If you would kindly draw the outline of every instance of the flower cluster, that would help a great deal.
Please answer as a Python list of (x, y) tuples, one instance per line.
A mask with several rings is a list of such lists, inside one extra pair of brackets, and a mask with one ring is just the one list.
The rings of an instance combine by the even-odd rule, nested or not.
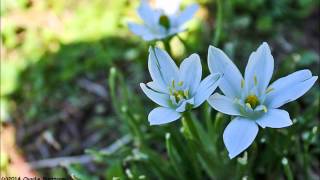
[[(292, 125), (292, 121), (287, 111), (279, 109), (282, 105), (295, 100), (305, 94), (314, 84), (318, 77), (312, 75), (309, 70), (300, 70), (277, 80), (269, 85), (274, 69), (274, 60), (268, 45), (264, 41), (257, 50), (250, 55), (243, 77), (239, 70), (223, 51), (211, 45), (208, 50), (208, 66), (211, 74), (202, 80), (202, 67), (199, 55), (193, 54), (183, 60), (179, 68), (175, 63), (168, 53), (154, 46), (150, 47), (149, 52), (148, 67), (152, 81), (145, 84), (140, 82), (140, 87), (149, 99), (161, 106), (154, 109), (149, 113), (148, 120), (151, 125), (160, 125), (175, 121), (181, 117), (183, 112), (188, 111), (199, 106), (206, 100), (217, 111), (233, 116), (231, 121), (224, 130), (223, 136), (223, 140), (231, 159), (238, 155), (251, 145), (258, 133), (259, 127), (282, 128)], [(140, 36), (146, 41), (163, 39), (183, 31), (186, 28), (182, 25), (192, 18), (198, 8), (195, 4), (188, 7), (183, 12), (178, 12), (179, 2), (169, 10), (162, 9), (160, 4), (157, 9), (152, 9), (148, 3), (143, 0), (138, 10), (139, 15), (144, 21), (143, 25), (129, 23), (129, 27), (131, 31)], [(224, 95), (217, 93), (213, 93), (218, 86)]]
[[(246, 149), (254, 140), (258, 132), (258, 125), (262, 127), (281, 128), (292, 125), (292, 122), (287, 111), (278, 108), (287, 103), (295, 100), (307, 92), (313, 85), (318, 77), (312, 75), (309, 70), (301, 70), (279, 79), (270, 85), (269, 84), (274, 68), (274, 61), (269, 46), (264, 42), (249, 58), (244, 77), (233, 63), (220, 49), (210, 46), (208, 53), (208, 64), (211, 74), (201, 81), (202, 70), (199, 55), (193, 54), (184, 60), (179, 69), (169, 55), (164, 51), (158, 48), (150, 48), (149, 53), (148, 68), (153, 81), (146, 84), (141, 83), (140, 85), (143, 91), (149, 98), (162, 107), (156, 108), (150, 112), (148, 119), (151, 125), (158, 125), (168, 123), (176, 120), (180, 118), (182, 112), (197, 107), (207, 100), (212, 107), (218, 111), (235, 117), (226, 128), (223, 134), (224, 143), (229, 153), (229, 157), (232, 158), (236, 156)], [(211, 95), (218, 85), (223, 94), (215, 93)]]

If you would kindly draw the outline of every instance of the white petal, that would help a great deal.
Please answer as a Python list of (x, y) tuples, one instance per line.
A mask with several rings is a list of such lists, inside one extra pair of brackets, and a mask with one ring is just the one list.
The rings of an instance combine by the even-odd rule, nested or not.
[(184, 9), (178, 16), (176, 20), (177, 24), (181, 25), (185, 23), (191, 19), (192, 19), (192, 18), (199, 8), (199, 5), (195, 4), (193, 4), (189, 6)]
[(148, 98), (149, 98), (153, 101), (161, 106), (168, 107), (170, 106), (169, 101), (170, 103), (170, 98), (168, 94), (165, 94), (157, 92), (147, 87), (144, 83), (140, 83), (140, 86), (141, 88)]
[(131, 31), (135, 34), (142, 37), (144, 40), (148, 41), (153, 40), (157, 38), (154, 34), (152, 34), (148, 28), (143, 25), (141, 25), (133, 23), (128, 23), (128, 26)]
[(274, 128), (281, 128), (286, 127), (292, 125), (292, 121), (291, 120), (288, 112), (284, 110), (276, 109), (269, 109), (267, 113), (265, 113), (262, 117), (255, 121), (263, 128), (267, 127)]
[(147, 85), (149, 87), (155, 91), (166, 94), (170, 94), (169, 93), (168, 89), (163, 89), (156, 84), (155, 82), (151, 81), (152, 82), (148, 82)]
[(196, 54), (192, 54), (181, 63), (180, 68), (180, 81), (183, 81), (183, 87), (188, 88), (190, 94), (194, 94), (195, 91), (197, 87), (198, 87), (201, 80), (202, 72), (202, 68), (200, 60), (200, 57)]
[(265, 103), (268, 107), (273, 108), (277, 108), (287, 103), (295, 100), (305, 94), (313, 85), (317, 79), (319, 77), (315, 76), (312, 76), (311, 72), (308, 70), (302, 70), (295, 72), (285, 77), (279, 79), (270, 85), (268, 89), (271, 89), (271, 92), (268, 93), (266, 97)]
[(212, 46), (210, 46), (208, 52), (208, 63), (209, 69), (211, 73), (219, 73), (223, 74), (223, 78), (221, 80), (219, 87), (223, 92), (226, 96), (233, 98), (238, 97), (238, 99), (241, 95), (241, 82), (243, 79), (241, 74), (237, 67), (234, 64), (227, 56), (223, 51), (219, 49)]
[(186, 109), (187, 104), (189, 104), (193, 105), (194, 103), (194, 98), (193, 98), (186, 100), (181, 103), (176, 109), (177, 112), (184, 112)]
[(218, 94), (220, 93), (216, 93), (209, 97), (208, 102), (214, 109), (225, 114), (232, 115), (240, 115), (240, 111), (238, 106), (239, 105), (235, 104), (234, 100), (231, 99), (225, 96)]
[(204, 101), (208, 99), (211, 94), (212, 94), (219, 84), (219, 83), (221, 79), (221, 75), (217, 73), (213, 74), (211, 74), (201, 81), (201, 82), (197, 90), (195, 95), (194, 96), (195, 101), (194, 106), (194, 108), (200, 106)]
[(172, 109), (163, 107), (159, 107), (154, 109), (149, 113), (148, 118), (150, 125), (159, 125), (168, 123), (176, 120), (180, 118), (181, 116), (180, 114)]
[(256, 85), (257, 87), (258, 85), (258, 90), (260, 93), (265, 91), (269, 83), (273, 73), (274, 65), (274, 60), (269, 47), (267, 43), (265, 41), (257, 50), (257, 51), (252, 53), (249, 58), (249, 60), (245, 70), (245, 76), (246, 88), (251, 89)]
[(140, 17), (144, 22), (147, 26), (152, 27), (157, 24), (159, 23), (157, 22), (160, 16), (160, 13), (157, 11), (152, 9), (146, 0), (142, 0), (140, 5), (137, 10)]
[(181, 0), (156, 0), (155, 2), (155, 6), (158, 10), (159, 9), (163, 10), (166, 15), (172, 15), (176, 13), (179, 9), (181, 2)]
[(223, 140), (226, 147), (229, 153), (230, 160), (236, 156), (242, 152), (250, 146), (255, 138), (258, 132), (258, 128), (257, 124), (253, 121), (248, 119), (237, 117), (235, 119), (231, 121), (225, 129), (223, 135)]
[(150, 74), (154, 82), (159, 85), (159, 87), (163, 89), (163, 90), (167, 89), (169, 85), (171, 85), (174, 79), (176, 83), (179, 80), (178, 75), (178, 68), (172, 59), (168, 54), (168, 53), (158, 48), (154, 48), (150, 47), (149, 50), (149, 55), (148, 66)]
[(138, 24), (134, 23), (128, 23), (128, 26), (131, 31), (137, 35), (140, 35), (138, 36), (142, 35), (147, 32), (147, 30), (145, 26), (143, 25)]
[(170, 28), (167, 35), (168, 36), (174, 35), (179, 33), (185, 31), (185, 28), (181, 26), (177, 27), (170, 27)]

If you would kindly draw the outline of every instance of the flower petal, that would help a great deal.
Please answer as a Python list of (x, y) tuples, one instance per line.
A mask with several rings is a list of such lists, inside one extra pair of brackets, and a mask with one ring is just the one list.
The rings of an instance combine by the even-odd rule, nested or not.
[(181, 103), (176, 109), (177, 112), (184, 112), (186, 109), (187, 104), (189, 104), (193, 105), (194, 103), (194, 98), (193, 98), (186, 100)]
[(173, 80), (177, 81), (179, 80), (178, 75), (178, 68), (170, 56), (164, 51), (158, 48), (154, 48), (150, 47), (149, 50), (149, 55), (148, 66), (150, 74), (154, 82), (159, 85), (160, 88), (164, 90), (168, 88), (169, 85), (171, 85)]
[(152, 82), (149, 82), (145, 85), (148, 85), (146, 86), (154, 90), (155, 91), (165, 94), (169, 94), (169, 93), (168, 89), (165, 89), (165, 90), (160, 87), (159, 88), (159, 84), (158, 86), (154, 81), (150, 81)]
[(149, 98), (153, 101), (161, 106), (168, 107), (171, 105), (169, 103), (170, 101), (169, 95), (160, 93), (153, 90), (147, 87), (144, 83), (140, 83), (140, 86), (141, 88), (148, 98)]
[(195, 101), (194, 106), (194, 108), (199, 106), (200, 105), (212, 94), (219, 84), (219, 83), (221, 80), (222, 75), (218, 73), (214, 73), (216, 74), (211, 74), (201, 81), (201, 82), (198, 88), (194, 97)]
[(157, 38), (154, 34), (152, 34), (148, 28), (143, 25), (141, 25), (133, 23), (128, 23), (128, 26), (131, 31), (135, 34), (142, 37), (144, 40), (148, 41), (153, 40)]
[(268, 85), (272, 76), (274, 67), (274, 60), (269, 47), (267, 43), (265, 42), (256, 50), (258, 51), (254, 52), (250, 55), (248, 63), (245, 70), (245, 75), (246, 89), (247, 87), (249, 91), (251, 89), (255, 86), (258, 86), (258, 92), (262, 93), (263, 92), (264, 92)]
[(268, 89), (272, 90), (267, 94), (266, 98), (265, 103), (269, 108), (277, 108), (287, 103), (295, 100), (305, 94), (313, 85), (317, 79), (319, 77), (315, 76), (312, 76), (311, 72), (308, 70), (301, 70), (279, 79), (270, 85)]
[(177, 12), (178, 12), (181, 2), (181, 0), (156, 0), (155, 3), (155, 8), (163, 10), (166, 15), (172, 15), (176, 13)]
[(200, 60), (200, 57), (196, 54), (192, 54), (181, 63), (180, 68), (180, 81), (183, 81), (183, 87), (188, 88), (190, 92), (190, 94), (194, 94), (194, 91), (195, 93), (197, 87), (198, 87), (201, 80), (202, 72), (202, 68)]
[(180, 118), (181, 116), (182, 115), (172, 109), (163, 107), (159, 107), (154, 109), (149, 113), (148, 118), (150, 125), (159, 125), (168, 123), (176, 120)]
[(181, 27), (172, 27), (168, 30), (170, 31), (167, 31), (166, 38), (168, 36), (172, 36), (181, 32), (185, 31), (185, 28), (180, 26)]
[(147, 26), (152, 27), (157, 24), (159, 23), (157, 22), (160, 16), (160, 13), (157, 11), (152, 9), (146, 0), (142, 0), (140, 5), (137, 10), (140, 17), (144, 22)]
[(185, 23), (191, 19), (197, 11), (199, 9), (199, 5), (197, 4), (193, 4), (189, 6), (184, 9), (178, 16), (176, 20), (177, 25), (181, 25)]
[(292, 125), (292, 121), (291, 120), (288, 112), (284, 110), (276, 109), (269, 109), (267, 113), (265, 113), (262, 117), (255, 121), (263, 128), (267, 127), (274, 128), (281, 128), (286, 127)]
[(238, 99), (241, 95), (241, 82), (243, 79), (241, 74), (237, 67), (234, 64), (227, 56), (223, 51), (219, 49), (212, 46), (210, 46), (208, 51), (208, 63), (209, 69), (211, 73), (219, 73), (223, 74), (223, 79), (222, 77), (220, 84), (219, 82), (219, 87), (223, 92), (226, 96), (233, 98), (238, 97)]
[(258, 127), (256, 123), (254, 121), (247, 119), (239, 117), (236, 117), (235, 119), (231, 121), (225, 129), (223, 135), (223, 140), (226, 147), (229, 153), (230, 160), (236, 156), (242, 152), (251, 145), (256, 136), (258, 132)]
[(213, 95), (209, 97), (208, 102), (214, 109), (225, 114), (232, 115), (239, 115), (241, 114), (239, 109), (237, 105), (237, 104), (234, 103), (234, 100), (231, 99), (218, 93), (214, 93)]

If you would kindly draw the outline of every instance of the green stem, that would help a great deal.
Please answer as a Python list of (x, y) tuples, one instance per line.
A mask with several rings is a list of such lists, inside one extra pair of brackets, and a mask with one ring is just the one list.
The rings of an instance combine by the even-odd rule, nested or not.
[(191, 113), (190, 111), (186, 111), (183, 115), (182, 122), (184, 128), (186, 132), (190, 138), (196, 140), (200, 140), (199, 135), (197, 131), (196, 127), (191, 117)]
[(166, 39), (162, 41), (164, 45), (165, 50), (166, 50), (171, 57), (172, 57), (172, 53), (170, 45), (170, 42), (171, 38), (167, 39)]
[(148, 41), (148, 46), (151, 46), (153, 49), (156, 45), (156, 41), (150, 41), (149, 43)]
[(178, 34), (177, 36), (178, 38), (183, 45), (184, 45), (186, 52), (189, 52), (190, 48), (187, 44), (185, 40), (183, 40)]
[(177, 175), (177, 178), (180, 179), (185, 179), (183, 172), (184, 172), (181, 165), (182, 161), (180, 156), (176, 148), (176, 146), (174, 146), (171, 139), (171, 135), (170, 133), (166, 133), (166, 147), (170, 162), (171, 162), (173, 168)]
[(217, 17), (216, 24), (216, 30), (214, 36), (214, 45), (217, 46), (218, 46), (220, 39), (222, 28), (223, 13), (222, 12), (222, 2), (221, 0), (217, 0), (217, 8), (216, 19)]
[(282, 164), (284, 167), (285, 173), (287, 177), (288, 180), (293, 180), (293, 177), (291, 169), (289, 163), (288, 159), (284, 157), (282, 160)]

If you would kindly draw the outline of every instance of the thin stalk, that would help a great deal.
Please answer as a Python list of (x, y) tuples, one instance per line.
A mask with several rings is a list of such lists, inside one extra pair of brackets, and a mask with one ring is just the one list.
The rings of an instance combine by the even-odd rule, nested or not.
[(293, 180), (293, 177), (291, 169), (289, 163), (288, 159), (284, 157), (282, 160), (282, 165), (284, 166), (284, 170), (288, 180)]
[(217, 8), (216, 19), (217, 17), (216, 24), (216, 28), (214, 36), (214, 45), (217, 46), (218, 46), (220, 39), (222, 28), (223, 12), (222, 7), (223, 9), (222, 5), (222, 1), (220, 0), (215, 1), (217, 2)]
[(182, 39), (178, 34), (177, 36), (178, 38), (183, 45), (184, 45), (186, 52), (189, 52), (190, 48), (186, 42), (186, 41)]
[(167, 39), (166, 39), (162, 41), (164, 45), (165, 50), (166, 50), (171, 57), (172, 57), (172, 53), (170, 43), (171, 38)]
[(205, 103), (204, 110), (204, 115), (206, 123), (206, 126), (209, 133), (210, 133), (210, 131), (212, 127), (212, 122), (211, 109), (209, 104), (207, 103)]
[(187, 132), (191, 139), (198, 140), (196, 141), (200, 142), (199, 139), (200, 141), (199, 135), (197, 131), (196, 127), (191, 117), (191, 113), (190, 111), (186, 111), (183, 115), (182, 122), (184, 128), (186, 132)]
[(172, 144), (171, 135), (170, 133), (167, 133), (165, 139), (166, 137), (166, 147), (170, 162), (171, 162), (173, 168), (177, 175), (177, 178), (183, 180), (181, 179), (185, 179), (184, 172), (181, 165), (182, 161), (181, 158), (174, 145)]

